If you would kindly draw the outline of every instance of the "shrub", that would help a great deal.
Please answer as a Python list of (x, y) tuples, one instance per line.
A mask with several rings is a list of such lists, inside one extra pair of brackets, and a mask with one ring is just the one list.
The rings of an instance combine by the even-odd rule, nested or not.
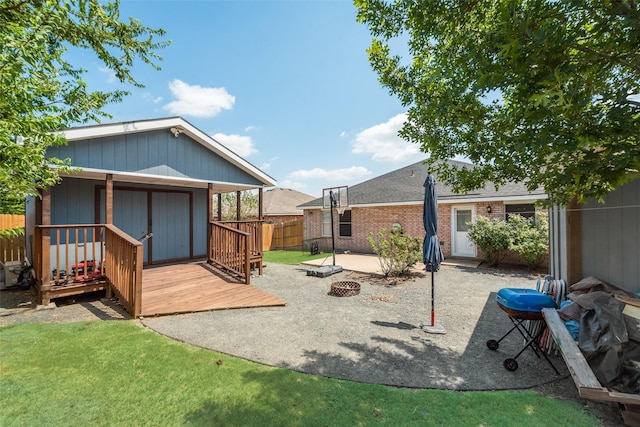
[(468, 233), (469, 239), (477, 245), (484, 253), (487, 259), (486, 260), (490, 266), (496, 266), (500, 263), (507, 253), (510, 247), (512, 233), (509, 225), (507, 222), (493, 218), (489, 218), (478, 216), (475, 223), (468, 223)]
[(413, 237), (403, 233), (402, 228), (400, 227), (391, 230), (383, 229), (377, 233), (377, 240), (374, 236), (374, 232), (370, 232), (367, 239), (373, 250), (378, 256), (382, 270), (385, 276), (399, 276), (408, 274), (412, 267), (422, 259), (422, 239)]
[(521, 256), (526, 262), (528, 267), (533, 268), (539, 266), (544, 256), (548, 250), (549, 235), (548, 234), (548, 215), (544, 212), (538, 212), (535, 217), (529, 218), (525, 218), (519, 215), (511, 215), (508, 222), (512, 230), (512, 237), (510, 249)]
[(8, 238), (7, 239), (16, 237), (21, 236), (25, 234), (25, 230), (24, 227), (17, 227), (19, 228), (14, 228), (2, 230), (0, 230), (0, 239), (4, 238)]

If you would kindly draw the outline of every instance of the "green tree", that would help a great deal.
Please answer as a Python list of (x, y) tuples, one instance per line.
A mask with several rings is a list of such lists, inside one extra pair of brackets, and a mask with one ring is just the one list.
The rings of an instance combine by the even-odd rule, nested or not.
[[(248, 189), (240, 192), (240, 219), (243, 220), (257, 218), (258, 216), (258, 203), (259, 205), (258, 195)], [(222, 193), (222, 220), (235, 221), (237, 217), (237, 193), (233, 192), (234, 193)]]
[[(420, 144), (422, 151), (430, 154), (428, 162), (439, 177), (460, 192), (481, 188), (488, 180), (500, 186), (508, 182), (525, 182), (529, 189), (544, 188), (551, 201), (565, 204), (572, 200), (600, 199), (614, 188), (640, 176), (640, 16), (638, 3), (632, 0), (542, 0), (528, 1), (506, 0), (487, 1), (401, 0), (355, 0), (358, 21), (368, 26), (374, 39), (368, 51), (370, 61), (382, 84), (408, 108), (408, 119), (400, 133), (408, 141)], [(458, 169), (441, 161), (462, 155), (474, 164), (474, 168)]]
[(0, 5), (0, 207), (13, 206), (16, 200), (38, 195), (40, 189), (58, 183), (60, 171), (69, 171), (71, 166), (68, 160), (45, 157), (47, 147), (66, 144), (64, 137), (56, 132), (76, 124), (97, 121), (110, 116), (103, 111), (107, 104), (121, 101), (128, 92), (124, 90), (106, 92), (89, 90), (83, 76), (86, 70), (75, 67), (66, 59), (70, 49), (80, 49), (92, 52), (105, 67), (111, 70), (120, 83), (143, 87), (130, 73), (137, 60), (157, 68), (160, 58), (155, 52), (166, 45), (169, 41), (156, 41), (164, 35), (164, 31), (145, 27), (137, 20), (131, 18), (126, 22), (120, 20), (119, 1), (81, 0), (4, 0)]

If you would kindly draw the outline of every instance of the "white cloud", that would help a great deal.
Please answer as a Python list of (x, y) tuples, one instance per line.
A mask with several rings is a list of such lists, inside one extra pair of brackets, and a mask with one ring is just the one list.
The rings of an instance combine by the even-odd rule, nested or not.
[(259, 166), (259, 170), (260, 169), (264, 171), (269, 171), (267, 170), (271, 169), (271, 163), (267, 162)]
[(353, 166), (349, 168), (333, 169), (315, 168), (307, 170), (298, 170), (291, 173), (287, 176), (287, 179), (296, 180), (322, 180), (331, 183), (338, 183), (338, 185), (346, 185), (345, 182), (352, 182), (366, 176), (372, 174), (367, 168), (359, 166)]
[(252, 125), (250, 125), (244, 128), (245, 132), (250, 132), (256, 129), (256, 127)]
[(117, 81), (116, 75), (114, 71), (108, 67), (102, 66), (98, 68), (98, 70), (107, 76), (107, 83), (109, 84), (116, 83)]
[(161, 101), (162, 103), (163, 98), (164, 97), (160, 96), (154, 98), (151, 93), (147, 92), (146, 92), (142, 94), (143, 99), (147, 100), (153, 103), (154, 104), (159, 104)]
[(212, 137), (216, 140), (231, 150), (235, 153), (242, 157), (247, 157), (257, 152), (252, 139), (250, 136), (245, 136), (234, 134), (229, 135), (221, 133), (215, 133)]
[(372, 174), (366, 167), (353, 166), (348, 168), (334, 169), (315, 168), (306, 170), (298, 170), (290, 173), (282, 180), (278, 180), (278, 186), (282, 188), (289, 188), (317, 197), (321, 197), (323, 188), (356, 184), (366, 177)]
[(180, 80), (176, 79), (169, 83), (169, 88), (175, 99), (163, 107), (173, 114), (180, 115), (198, 117), (213, 117), (217, 115), (224, 109), (231, 109), (235, 101), (235, 97), (231, 95), (223, 88), (202, 87), (197, 85), (190, 85)]
[[(302, 182), (292, 180), (288, 179), (284, 179), (286, 180), (278, 181), (278, 187), (291, 189), (305, 193), (309, 194), (313, 195), (315, 195), (308, 192), (308, 185)], [(319, 197), (321, 196), (317, 195), (315, 196)]]
[(352, 152), (355, 154), (366, 154), (371, 155), (371, 160), (382, 162), (400, 162), (412, 159), (420, 154), (419, 145), (404, 141), (398, 134), (399, 129), (400, 130), (407, 118), (407, 114), (403, 113), (390, 118), (387, 122), (372, 126), (358, 133), (354, 142)]

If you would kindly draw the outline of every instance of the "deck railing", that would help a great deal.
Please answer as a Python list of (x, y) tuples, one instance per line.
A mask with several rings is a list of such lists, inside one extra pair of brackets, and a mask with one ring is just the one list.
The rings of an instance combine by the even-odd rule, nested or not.
[(253, 257), (261, 255), (263, 251), (262, 238), (262, 228), (263, 220), (245, 220), (243, 221), (222, 221), (217, 223), (231, 227), (249, 234), (249, 252), (251, 257)]
[(122, 304), (133, 317), (138, 317), (141, 313), (143, 256), (143, 243), (133, 238), (120, 230), (112, 224), (107, 224), (105, 227), (106, 234), (105, 269), (105, 273), (111, 285), (111, 289), (115, 292)]
[(209, 262), (233, 273), (243, 278), (246, 284), (250, 284), (250, 237), (250, 233), (220, 222), (212, 221), (210, 227), (212, 235), (210, 240), (211, 244), (208, 250), (208, 256)]
[(57, 225), (37, 226), (35, 231), (34, 260), (34, 266), (43, 290), (47, 290), (54, 285), (74, 282), (78, 283), (101, 276), (101, 264), (104, 257), (104, 225), (84, 225)]
[(47, 305), (52, 297), (79, 294), (105, 288), (115, 291), (122, 304), (134, 317), (140, 314), (143, 255), (143, 244), (129, 236), (113, 225), (97, 224), (82, 224), (78, 225), (43, 225), (35, 227), (34, 252), (34, 268), (36, 275), (38, 289), (42, 296), (42, 303)]

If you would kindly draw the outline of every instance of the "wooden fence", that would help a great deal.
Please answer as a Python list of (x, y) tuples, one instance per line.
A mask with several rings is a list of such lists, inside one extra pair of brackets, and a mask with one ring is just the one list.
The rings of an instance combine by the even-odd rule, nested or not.
[(269, 248), (265, 248), (265, 250), (299, 250), (303, 249), (303, 219), (299, 219), (282, 223), (272, 224), (264, 224), (270, 229), (265, 232), (265, 234), (270, 233), (272, 237), (268, 240), (266, 238), (262, 241), (269, 241), (271, 242)]
[[(17, 235), (19, 236), (0, 238), (0, 262), (4, 263), (11, 261), (23, 261), (26, 254), (26, 241), (24, 235)], [(16, 228), (25, 228), (25, 219), (24, 215), (0, 214), (0, 230), (4, 230)]]
[(262, 234), (262, 243), (263, 247), (262, 248), (263, 252), (265, 252), (271, 250), (272, 242), (272, 238), (275, 226), (274, 224), (270, 223), (265, 223), (264, 225), (263, 223)]
[(25, 215), (0, 214), (0, 230), (5, 230), (15, 228), (25, 228)]

